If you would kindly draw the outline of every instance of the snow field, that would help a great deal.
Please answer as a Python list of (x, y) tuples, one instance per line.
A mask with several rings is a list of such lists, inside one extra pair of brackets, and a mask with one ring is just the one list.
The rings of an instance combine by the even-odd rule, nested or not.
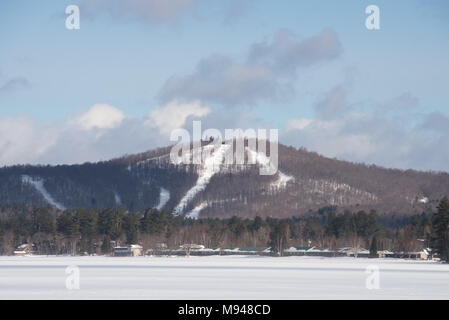
[[(337, 258), (315, 257), (268, 257), (242, 256), (172, 257), (58, 257), (35, 256), (31, 257), (0, 257), (0, 299), (199, 299), (376, 299), (449, 299), (449, 265), (428, 261), (419, 261), (392, 259)], [(70, 290), (66, 288), (67, 275), (65, 271), (68, 265), (77, 265), (80, 271), (80, 290)], [(379, 270), (379, 289), (368, 289), (366, 283), (368, 276), (365, 269), (370, 266), (377, 266)]]

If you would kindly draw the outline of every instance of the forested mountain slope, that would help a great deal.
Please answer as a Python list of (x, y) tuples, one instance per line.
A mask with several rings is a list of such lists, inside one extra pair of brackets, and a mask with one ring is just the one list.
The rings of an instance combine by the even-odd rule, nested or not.
[[(193, 217), (203, 216), (226, 217), (236, 215), (244, 217), (265, 216), (279, 217), (298, 216), (325, 206), (337, 206), (341, 209), (362, 210), (374, 209), (382, 213), (413, 214), (431, 210), (444, 195), (449, 193), (449, 174), (390, 169), (327, 158), (305, 150), (279, 145), (279, 172), (273, 176), (258, 175), (260, 166), (269, 165), (268, 158), (260, 158), (254, 151), (246, 149), (246, 157), (257, 157), (257, 165), (224, 165), (223, 154), (228, 146), (224, 143), (199, 165), (174, 165), (169, 160), (170, 147), (161, 148), (104, 162), (53, 166), (19, 166), (0, 168), (0, 205), (25, 204), (40, 206), (53, 206), (60, 209), (93, 207), (97, 208), (120, 207), (133, 211), (154, 207)], [(212, 151), (211, 146), (203, 145), (202, 149)]]

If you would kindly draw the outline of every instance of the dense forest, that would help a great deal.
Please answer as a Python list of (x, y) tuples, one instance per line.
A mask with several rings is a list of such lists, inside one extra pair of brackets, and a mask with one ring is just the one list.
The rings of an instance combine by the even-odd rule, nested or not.
[[(145, 250), (158, 247), (162, 244), (175, 248), (187, 243), (201, 244), (210, 248), (229, 248), (250, 246), (259, 247), (271, 246), (274, 251), (281, 251), (289, 246), (301, 246), (310, 245), (322, 248), (335, 249), (346, 246), (408, 252), (434, 246), (433, 243), (441, 243), (436, 247), (447, 249), (449, 210), (449, 202), (446, 197), (438, 207), (438, 211), (431, 214), (424, 213), (417, 215), (381, 215), (372, 209), (370, 212), (342, 210), (335, 206), (328, 206), (302, 216), (283, 219), (257, 216), (251, 219), (234, 216), (228, 219), (207, 218), (196, 220), (151, 208), (147, 210), (132, 212), (119, 208), (109, 208), (98, 210), (94, 208), (58, 210), (51, 207), (15, 206), (0, 206), (0, 254), (11, 254), (18, 245), (25, 243), (35, 243), (39, 254), (109, 254), (114, 245), (141, 244)], [(437, 232), (439, 227), (440, 237)]]

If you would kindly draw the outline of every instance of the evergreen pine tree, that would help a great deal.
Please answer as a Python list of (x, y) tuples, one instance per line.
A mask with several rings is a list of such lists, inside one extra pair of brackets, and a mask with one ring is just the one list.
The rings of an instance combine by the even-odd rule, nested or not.
[(446, 196), (441, 201), (437, 208), (438, 210), (434, 217), (433, 222), (432, 243), (431, 241), (432, 250), (440, 256), (441, 261), (449, 262), (449, 200)]
[(288, 241), (290, 237), (290, 233), (288, 220), (284, 220), (276, 221), (272, 227), (270, 234), (270, 242), (271, 250), (274, 254), (278, 256), (282, 256), (284, 251), (288, 245)]
[(431, 244), (433, 251), (438, 255), (442, 262), (443, 261), (449, 262), (449, 199), (446, 197), (444, 197), (437, 208), (438, 210), (434, 216), (433, 223), (433, 232)]
[(5, 250), (4, 251), (3, 244), (4, 246), (3, 242), (3, 238), (5, 226), (4, 228), (3, 223), (0, 219), (0, 255), (3, 255)]
[(109, 236), (107, 235), (105, 235), (105, 236), (102, 243), (101, 249), (103, 254), (109, 254), (111, 251), (112, 250), (111, 245), (111, 240)]
[(377, 246), (377, 240), (376, 236), (373, 236), (370, 248), (370, 257), (378, 257), (377, 254), (378, 249)]

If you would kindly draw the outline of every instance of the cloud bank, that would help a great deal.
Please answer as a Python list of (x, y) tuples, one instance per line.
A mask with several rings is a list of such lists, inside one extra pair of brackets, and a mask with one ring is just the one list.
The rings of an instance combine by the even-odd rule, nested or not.
[(175, 102), (170, 102), (151, 111), (148, 116), (141, 119), (129, 117), (116, 107), (106, 104), (96, 104), (80, 115), (74, 115), (63, 121), (44, 126), (37, 125), (35, 121), (27, 117), (7, 118), (0, 119), (0, 165), (29, 164), (69, 164), (98, 161), (133, 153), (141, 152), (160, 146), (166, 146), (170, 144), (168, 132), (176, 126), (181, 128), (192, 119), (201, 118), (210, 112), (209, 108), (198, 103), (186, 104)]
[(357, 106), (351, 105), (347, 100), (346, 89), (342, 86), (337, 86), (315, 105), (316, 118), (293, 118), (289, 120), (280, 139), (285, 143), (299, 147), (301, 146), (329, 157), (395, 168), (407, 169), (412, 168), (424, 170), (449, 171), (449, 118), (439, 113), (424, 114), (418, 121), (411, 122), (409, 113), (396, 114), (397, 108), (411, 110), (419, 105), (418, 99), (409, 93), (402, 94), (369, 110), (363, 110)]
[(261, 101), (273, 101), (294, 90), (290, 84), (295, 77), (299, 69), (311, 66), (337, 58), (342, 53), (342, 47), (336, 33), (331, 29), (325, 29), (317, 35), (301, 40), (292, 32), (288, 30), (281, 30), (277, 32), (271, 42), (262, 42), (253, 44), (249, 49), (246, 56), (242, 61), (231, 57), (222, 55), (213, 55), (199, 61), (194, 72), (185, 76), (175, 75), (166, 81), (160, 92), (159, 96), (162, 101), (169, 101), (175, 99), (190, 101), (198, 100), (226, 105), (254, 105)]

